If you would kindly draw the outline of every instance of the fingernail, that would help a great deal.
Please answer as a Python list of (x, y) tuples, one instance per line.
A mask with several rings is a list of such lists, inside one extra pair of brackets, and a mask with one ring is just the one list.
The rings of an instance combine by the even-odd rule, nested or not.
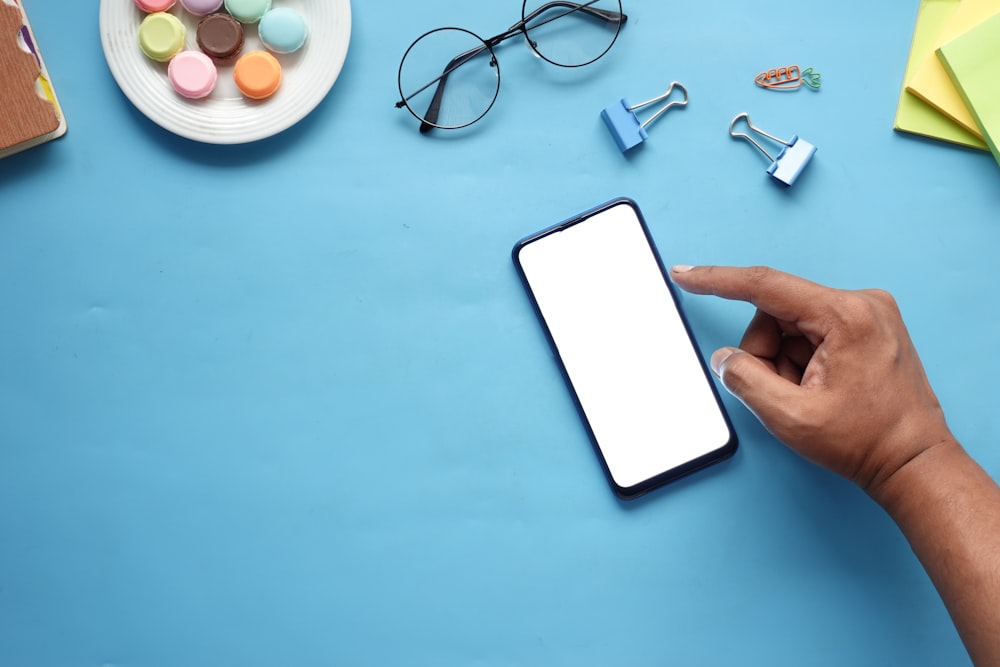
[(720, 370), (725, 361), (735, 353), (735, 349), (729, 347), (724, 348), (720, 348), (713, 353), (710, 359), (710, 365), (713, 371), (717, 376), (721, 377), (721, 373)]
[(674, 273), (685, 273), (690, 271), (695, 267), (688, 265), (683, 264), (680, 264), (672, 266), (671, 271)]

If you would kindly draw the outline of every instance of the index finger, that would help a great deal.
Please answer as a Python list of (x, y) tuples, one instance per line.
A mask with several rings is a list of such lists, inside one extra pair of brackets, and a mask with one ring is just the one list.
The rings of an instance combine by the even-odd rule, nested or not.
[(830, 300), (834, 290), (799, 277), (764, 266), (745, 267), (703, 266), (699, 267), (675, 266), (670, 270), (670, 277), (679, 286), (690, 293), (714, 295), (723, 298), (748, 302), (778, 319), (793, 322), (813, 321), (820, 315), (825, 304)]

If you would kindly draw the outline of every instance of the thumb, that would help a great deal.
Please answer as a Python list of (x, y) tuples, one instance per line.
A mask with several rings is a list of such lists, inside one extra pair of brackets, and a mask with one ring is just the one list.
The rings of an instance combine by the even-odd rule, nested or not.
[(767, 428), (780, 437), (776, 431), (783, 431), (790, 421), (790, 408), (802, 400), (802, 389), (796, 384), (780, 376), (762, 360), (738, 348), (726, 347), (718, 350), (711, 356), (710, 365), (728, 391), (741, 401)]

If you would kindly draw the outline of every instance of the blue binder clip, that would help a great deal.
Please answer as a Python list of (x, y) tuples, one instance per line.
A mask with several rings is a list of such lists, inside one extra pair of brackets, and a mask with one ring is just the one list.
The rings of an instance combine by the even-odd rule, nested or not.
[[(785, 141), (767, 133), (752, 125), (748, 113), (741, 113), (732, 120), (729, 127), (729, 133), (734, 138), (744, 138), (752, 144), (772, 162), (767, 171), (771, 177), (786, 186), (791, 186), (799, 176), (808, 164), (817, 150), (815, 146), (793, 135), (790, 141)], [(744, 132), (734, 132), (734, 125), (742, 118), (750, 130), (777, 143), (783, 145), (781, 151), (775, 159), (751, 136)]]
[[(647, 136), (646, 128), (661, 115), (673, 106), (686, 106), (688, 102), (688, 94), (683, 84), (673, 81), (667, 91), (661, 95), (631, 107), (625, 99), (604, 109), (600, 114), (621, 151), (625, 152), (646, 140)], [(667, 99), (672, 93), (675, 87), (684, 93), (683, 100), (677, 100), (667, 103), (644, 122), (640, 122), (635, 111), (647, 106)]]

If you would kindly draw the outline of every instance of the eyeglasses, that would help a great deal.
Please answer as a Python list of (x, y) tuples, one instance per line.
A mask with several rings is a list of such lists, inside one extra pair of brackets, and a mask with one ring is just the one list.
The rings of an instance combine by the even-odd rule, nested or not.
[(396, 109), (405, 107), (421, 122), (420, 132), (425, 133), (434, 128), (456, 129), (468, 126), (482, 118), (492, 107), (499, 92), (500, 74), (494, 48), (513, 37), (523, 35), (533, 52), (549, 63), (563, 67), (579, 67), (593, 63), (610, 50), (627, 18), (622, 12), (620, 0), (591, 0), (582, 3), (558, 0), (537, 5), (538, 0), (525, 0), (522, 9), (522, 20), (496, 36), (485, 39), (466, 29), (447, 27), (429, 31), (413, 42), (404, 54), (399, 68), (398, 81), (401, 99), (396, 104)]

